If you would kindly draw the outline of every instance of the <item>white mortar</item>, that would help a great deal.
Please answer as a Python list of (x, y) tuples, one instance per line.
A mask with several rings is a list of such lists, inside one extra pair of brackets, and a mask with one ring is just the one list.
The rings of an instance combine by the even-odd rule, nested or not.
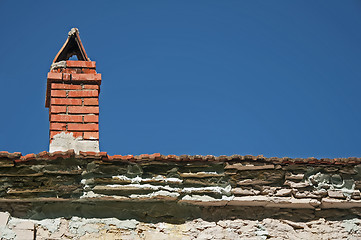
[(89, 152), (100, 152), (99, 147), (99, 141), (89, 140), (84, 140), (80, 137), (76, 138), (73, 135), (73, 133), (68, 133), (62, 132), (56, 135), (55, 135), (49, 146), (49, 152), (64, 151), (66, 151), (72, 149), (74, 150), (77, 155), (80, 151)]

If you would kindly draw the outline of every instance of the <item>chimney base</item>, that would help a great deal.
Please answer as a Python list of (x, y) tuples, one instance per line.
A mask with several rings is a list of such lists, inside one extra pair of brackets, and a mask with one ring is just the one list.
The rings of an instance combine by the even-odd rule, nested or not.
[(67, 151), (71, 149), (73, 149), (77, 155), (80, 151), (87, 152), (100, 152), (99, 149), (99, 141), (97, 140), (84, 140), (80, 137), (76, 138), (73, 135), (73, 133), (68, 133), (62, 132), (54, 136), (49, 146), (49, 152), (63, 151)]

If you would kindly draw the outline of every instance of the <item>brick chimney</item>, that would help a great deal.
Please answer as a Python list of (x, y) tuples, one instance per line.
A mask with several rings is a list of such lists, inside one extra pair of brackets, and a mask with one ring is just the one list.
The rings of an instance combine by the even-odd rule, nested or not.
[[(81, 42), (78, 29), (72, 28), (65, 43), (54, 59), (47, 77), (46, 107), (49, 108), (50, 134), (50, 139), (49, 152), (62, 151), (66, 151), (73, 148), (77, 154), (80, 151), (86, 151), (99, 152), (99, 103), (98, 98), (100, 90), (101, 78), (101, 74), (96, 73), (96, 65), (94, 61), (90, 61)], [(75, 55), (78, 60), (68, 60)]]

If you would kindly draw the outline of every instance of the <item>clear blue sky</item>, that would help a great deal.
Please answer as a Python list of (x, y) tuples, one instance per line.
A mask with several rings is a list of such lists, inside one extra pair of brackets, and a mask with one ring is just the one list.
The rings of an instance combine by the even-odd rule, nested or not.
[(66, 40), (68, 31), (73, 27), (79, 28), (81, 38), (89, 57), (97, 63), (97, 70), (103, 77), (100, 99), (100, 140), (101, 150), (113, 154), (140, 154), (144, 153), (221, 155), (246, 154), (284, 157), (338, 157), (361, 156), (361, 1), (178, 1), (9, 1), (0, 0), (1, 37), (0, 42), (0, 77), (1, 85), (0, 150), (27, 153), (37, 153), (48, 149), (48, 110), (45, 106), (46, 75), (54, 57)]

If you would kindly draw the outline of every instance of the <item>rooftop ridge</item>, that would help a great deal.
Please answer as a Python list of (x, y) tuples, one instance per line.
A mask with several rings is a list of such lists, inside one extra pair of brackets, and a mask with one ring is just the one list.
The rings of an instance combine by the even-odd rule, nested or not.
[(23, 156), (20, 152), (11, 153), (6, 151), (0, 151), (0, 159), (7, 159), (15, 161), (17, 163), (26, 162), (34, 160), (54, 160), (60, 158), (65, 159), (65, 158), (94, 159), (98, 159), (104, 161), (115, 161), (138, 162), (153, 160), (158, 161), (174, 161), (191, 162), (195, 161), (206, 162), (243, 162), (252, 161), (267, 162), (273, 164), (279, 164), (283, 165), (290, 164), (323, 164), (352, 165), (361, 164), (361, 158), (356, 157), (338, 158), (316, 158), (312, 157), (306, 158), (272, 157), (265, 157), (262, 155), (255, 156), (249, 155), (232, 155), (228, 156), (224, 155), (217, 156), (211, 155), (163, 155), (159, 153), (134, 155), (110, 155), (106, 152), (84, 152), (80, 151), (78, 155), (72, 149), (67, 151), (62, 151), (50, 152), (44, 151), (37, 154), (31, 153)]

